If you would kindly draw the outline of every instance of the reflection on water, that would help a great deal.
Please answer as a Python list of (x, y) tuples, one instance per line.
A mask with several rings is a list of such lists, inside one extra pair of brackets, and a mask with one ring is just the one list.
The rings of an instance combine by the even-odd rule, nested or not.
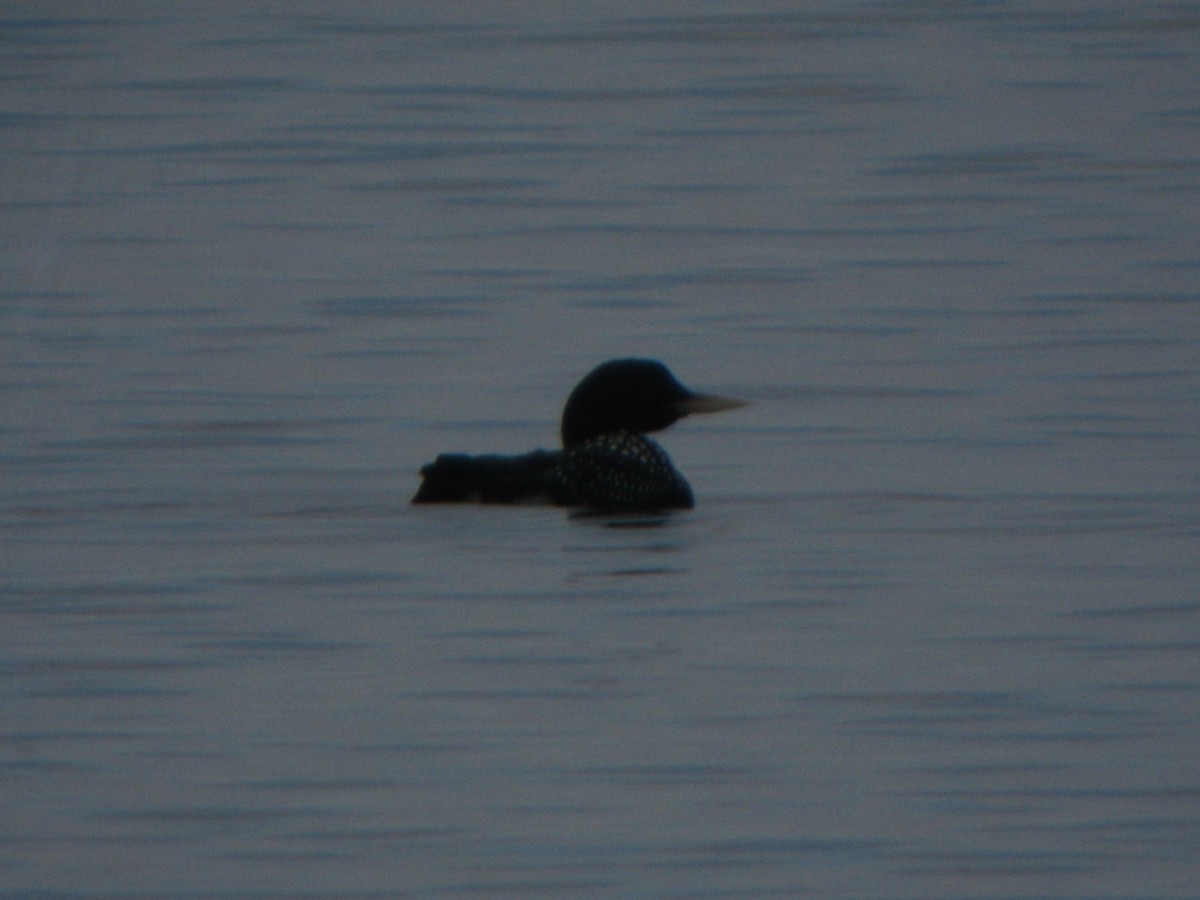
[[(0, 621), (0, 870), (15, 893), (205, 896), (1191, 896), (1200, 841), (1197, 741), (1197, 228), (1200, 20), (1177, 4), (863, 6), (799, 11), (764, 2), (731, 12), (697, 7), (660, 16), (626, 4), (444, 11), (368, 5), (145, 15), (135, 4), (108, 4), (102, 16), (20, 2), (0, 14), (3, 280), (0, 290), (0, 520), (5, 550)], [(755, 402), (721, 421), (680, 423), (662, 438), (697, 493), (697, 510), (664, 517), (583, 517), (552, 509), (410, 508), (417, 466), (438, 451), (519, 452), (552, 443), (567, 390), (600, 359), (659, 356), (685, 380)]]

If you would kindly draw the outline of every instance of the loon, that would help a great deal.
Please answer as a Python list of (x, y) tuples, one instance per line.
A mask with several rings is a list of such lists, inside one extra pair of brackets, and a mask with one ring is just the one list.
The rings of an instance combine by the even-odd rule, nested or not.
[(690, 391), (660, 361), (628, 358), (606, 361), (587, 375), (570, 393), (561, 418), (562, 450), (537, 450), (518, 456), (442, 454), (419, 470), (423, 479), (412, 504), (440, 503), (549, 504), (603, 511), (643, 511), (693, 508), (694, 498), (690, 485), (672, 464), (666, 452), (645, 434), (664, 429), (686, 415), (727, 410), (747, 405), (741, 400)]

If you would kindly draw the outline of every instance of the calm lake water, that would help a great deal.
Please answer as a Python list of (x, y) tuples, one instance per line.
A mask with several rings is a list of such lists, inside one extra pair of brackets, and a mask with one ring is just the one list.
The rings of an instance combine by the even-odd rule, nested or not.
[[(0, 812), (0, 892), (9, 897), (531, 897), (1194, 898), (1200, 868), (1200, 5), (1168, 2), (752, 3), (11, 3), (0, 12)], [(691, 386), (752, 400), (748, 408), (678, 424), (662, 440), (697, 493), (696, 510), (657, 519), (579, 518), (557, 509), (410, 508), (418, 466), (440, 451), (517, 452), (555, 444), (560, 405), (577, 379), (602, 359), (657, 356)]]

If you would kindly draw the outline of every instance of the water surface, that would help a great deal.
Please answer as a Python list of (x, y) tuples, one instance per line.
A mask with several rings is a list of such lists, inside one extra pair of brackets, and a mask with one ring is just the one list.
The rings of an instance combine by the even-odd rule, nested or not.
[[(0, 510), (4, 564), (0, 579), (0, 885), (13, 896), (1190, 897), (1200, 873), (1198, 503), (1200, 181), (1200, 16), (1188, 3), (726, 4), (276, 5), (78, 5), (12, 2), (1, 15)], [(574, 517), (555, 509), (410, 508), (417, 467), (439, 451), (516, 452), (553, 444), (565, 394), (598, 361), (623, 354), (661, 357), (690, 386), (752, 399), (750, 408), (679, 424), (662, 438), (697, 493), (696, 511), (651, 519)]]

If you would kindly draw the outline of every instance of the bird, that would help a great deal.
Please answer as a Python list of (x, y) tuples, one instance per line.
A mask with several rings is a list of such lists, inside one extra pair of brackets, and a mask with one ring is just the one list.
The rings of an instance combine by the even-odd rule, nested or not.
[(514, 456), (446, 453), (420, 469), (422, 481), (411, 503), (543, 504), (607, 512), (651, 511), (694, 508), (694, 495), (688, 482), (675, 468), (665, 450), (646, 434), (662, 430), (688, 415), (728, 410), (748, 405), (742, 400), (688, 390), (663, 363), (653, 359), (625, 358), (603, 362), (583, 378), (568, 396), (560, 422), (561, 451), (540, 449)]

